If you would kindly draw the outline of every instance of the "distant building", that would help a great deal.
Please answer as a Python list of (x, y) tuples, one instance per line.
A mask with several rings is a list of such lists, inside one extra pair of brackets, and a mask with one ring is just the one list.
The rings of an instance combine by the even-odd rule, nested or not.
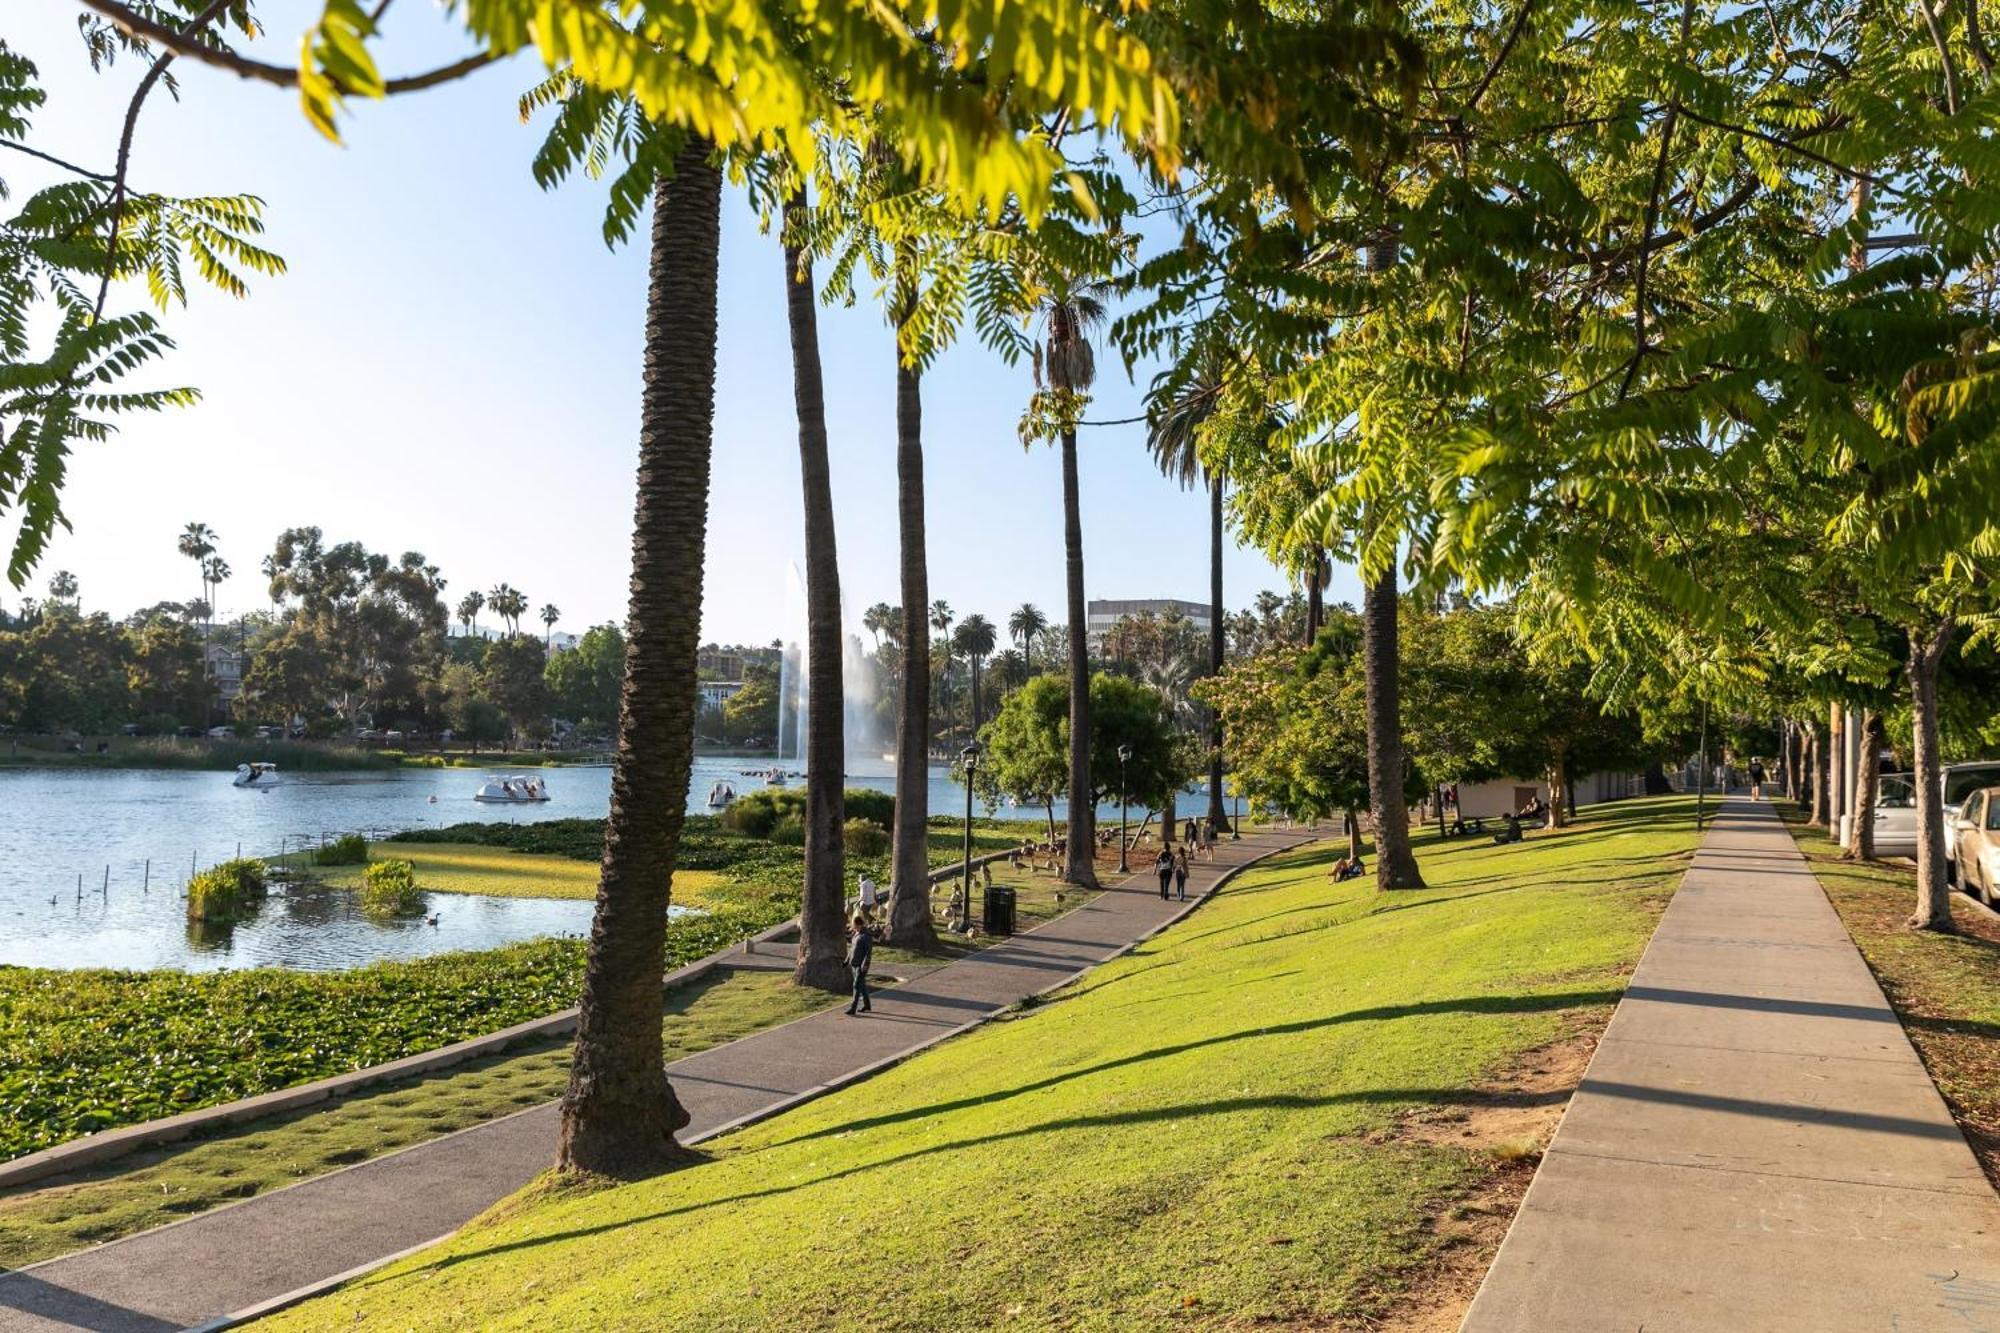
[(1088, 640), (1093, 647), (1101, 646), (1104, 638), (1120, 620), (1150, 612), (1157, 619), (1164, 619), (1176, 611), (1202, 633), (1207, 633), (1211, 624), (1209, 603), (1169, 598), (1156, 599), (1109, 599), (1088, 601), (1086, 609), (1086, 631)]
[(710, 644), (699, 647), (697, 657), (697, 674), (703, 681), (742, 681), (746, 665), (753, 663), (776, 664), (779, 655), (777, 649), (739, 646), (720, 646)]
[(718, 711), (745, 686), (741, 680), (705, 680), (698, 683), (699, 708), (704, 711)]
[(219, 700), (225, 707), (241, 696), (243, 675), (247, 661), (247, 653), (212, 641), (205, 649), (205, 673), (215, 690)]

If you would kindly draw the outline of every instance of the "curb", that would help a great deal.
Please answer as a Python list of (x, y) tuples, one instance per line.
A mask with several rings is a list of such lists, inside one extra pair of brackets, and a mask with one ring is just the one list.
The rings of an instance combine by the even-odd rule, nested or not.
[[(369, 1088), (442, 1070), (534, 1040), (571, 1034), (577, 1025), (579, 1009), (572, 1008), (409, 1057), (311, 1082), (79, 1138), (0, 1164), (0, 1192), (58, 1175), (110, 1162), (142, 1149), (176, 1143), (209, 1131), (299, 1109)], [(737, 943), (688, 964), (663, 977), (663, 989), (669, 990), (701, 979), (717, 969), (728, 967), (743, 946)], [(786, 921), (747, 938), (750, 942), (769, 945), (797, 932), (796, 921)]]
[[(688, 1146), (694, 1146), (782, 1114), (808, 1102), (865, 1081), (896, 1066), (916, 1055), (982, 1026), (1018, 1008), (1023, 1001), (1017, 1001), (948, 1029), (826, 1082), (682, 1140)], [(189, 1333), (219, 1333), (312, 1299), (391, 1264), (451, 1239), (455, 1231), (195, 1326)], [(1036, 1000), (1071, 984), (1100, 967), (1126, 955), (1188, 917), (1244, 871), (1272, 857), (1321, 840), (1312, 835), (1263, 852), (1225, 871), (1214, 883), (1152, 929), (1109, 954), (1024, 997)]]

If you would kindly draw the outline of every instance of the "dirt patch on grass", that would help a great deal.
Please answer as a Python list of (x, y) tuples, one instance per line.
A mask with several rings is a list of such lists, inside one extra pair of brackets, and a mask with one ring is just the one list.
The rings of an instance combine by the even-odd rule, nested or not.
[(1402, 1275), (1401, 1291), (1386, 1302), (1384, 1313), (1357, 1326), (1383, 1333), (1455, 1333), (1507, 1231), (1562, 1114), (1584, 1074), (1611, 1011), (1607, 1008), (1590, 1015), (1559, 1041), (1527, 1053), (1507, 1072), (1452, 1104), (1429, 1106), (1409, 1114), (1378, 1140), (1418, 1143), (1468, 1152), (1484, 1165), (1484, 1173), (1471, 1191), (1448, 1203), (1427, 1222), (1434, 1241), (1429, 1266)]

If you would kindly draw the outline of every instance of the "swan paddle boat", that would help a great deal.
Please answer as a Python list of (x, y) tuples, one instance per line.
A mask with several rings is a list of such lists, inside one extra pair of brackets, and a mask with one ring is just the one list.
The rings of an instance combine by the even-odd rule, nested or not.
[(712, 787), (707, 799), (708, 808), (715, 809), (726, 807), (735, 799), (737, 794), (733, 785), (723, 780), (718, 780)]
[(543, 779), (517, 776), (483, 784), (475, 794), (474, 800), (484, 803), (517, 804), (524, 803), (543, 803), (550, 799)]
[(238, 764), (232, 785), (239, 788), (269, 788), (278, 784), (278, 770), (276, 765), (270, 763), (255, 762)]

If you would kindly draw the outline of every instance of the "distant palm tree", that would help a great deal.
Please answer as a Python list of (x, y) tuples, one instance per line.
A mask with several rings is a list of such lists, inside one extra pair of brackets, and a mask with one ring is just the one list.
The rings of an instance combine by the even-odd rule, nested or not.
[(552, 648), (552, 630), (561, 613), (558, 607), (552, 603), (542, 605), (539, 613), (539, 617), (545, 627), (545, 650)]
[(953, 644), (957, 651), (968, 659), (971, 669), (971, 729), (975, 737), (983, 720), (980, 690), (981, 671), (984, 660), (992, 654), (997, 644), (997, 628), (982, 615), (974, 613), (961, 621), (953, 638)]
[(212, 555), (203, 561), (203, 577), (210, 590), (211, 607), (218, 596), (220, 584), (230, 578), (233, 572), (226, 560), (218, 555)]
[(487, 594), (487, 604), (509, 627), (509, 633), (518, 633), (520, 617), (527, 612), (529, 604), (527, 596), (503, 581)]
[(274, 624), (279, 616), (280, 605), (284, 592), (283, 569), (274, 555), (265, 555), (260, 562), (260, 572), (267, 581), (267, 590), (272, 609), (272, 617)]
[(468, 635), (476, 631), (478, 614), (486, 606), (486, 597), (480, 592), (474, 589), (460, 599), (456, 609), (459, 620), (466, 628)]
[[(1208, 675), (1219, 675), (1224, 667), (1226, 614), (1223, 601), (1224, 507), (1225, 475), (1203, 463), (1198, 449), (1203, 426), (1215, 413), (1222, 392), (1226, 363), (1221, 341), (1208, 342), (1191, 375), (1182, 380), (1159, 377), (1149, 406), (1148, 447), (1161, 471), (1185, 488), (1206, 485), (1210, 502), (1210, 618)], [(1223, 732), (1220, 712), (1209, 710), (1209, 826), (1218, 830), (1228, 825), (1223, 789)]]
[(78, 580), (74, 574), (66, 570), (58, 570), (49, 581), (48, 588), (50, 600), (80, 609)]
[(954, 620), (954, 615), (948, 603), (943, 598), (930, 602), (929, 621), (932, 628), (942, 635), (948, 633)]
[(1010, 636), (1017, 644), (1024, 658), (1030, 654), (1035, 639), (1047, 628), (1048, 622), (1045, 614), (1032, 603), (1024, 603), (1009, 616), (1008, 629)]
[(198, 600), (206, 605), (210, 600), (205, 560), (215, 552), (219, 536), (208, 524), (197, 522), (190, 522), (184, 526), (177, 543), (177, 553), (196, 562), (201, 581), (201, 589)]
[(997, 654), (993, 659), (991, 666), (992, 673), (1003, 687), (1015, 687), (1025, 683), (1030, 674), (1028, 658), (1020, 649), (1010, 648)]
[(879, 602), (869, 607), (862, 619), (863, 626), (874, 638), (878, 651), (885, 635), (894, 640), (897, 626), (901, 617), (900, 610), (885, 603)]
[(1069, 816), (1064, 879), (1086, 887), (1098, 887), (1094, 867), (1095, 832), (1090, 759), (1089, 684), (1090, 670), (1087, 637), (1081, 630), (1087, 625), (1074, 406), (1094, 385), (1095, 369), (1091, 335), (1106, 322), (1108, 284), (1095, 280), (1074, 281), (1057, 274), (1036, 299), (1034, 317), (1043, 334), (1032, 350), (1036, 384), (1064, 401), (1060, 435), (1065, 529), (1067, 615), (1070, 629), (1068, 651), (1070, 695)]

